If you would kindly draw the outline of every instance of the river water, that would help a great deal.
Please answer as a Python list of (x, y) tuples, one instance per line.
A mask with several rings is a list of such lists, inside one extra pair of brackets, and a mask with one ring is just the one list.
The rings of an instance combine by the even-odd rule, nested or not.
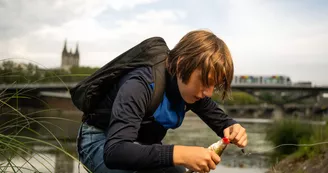
[[(217, 167), (215, 171), (210, 171), (212, 172), (247, 173), (263, 173), (267, 171), (270, 165), (269, 160), (270, 149), (272, 149), (272, 145), (267, 141), (265, 139), (266, 136), (265, 131), (270, 124), (264, 123), (240, 123), (245, 127), (247, 131), (248, 137), (248, 144), (245, 150), (248, 154), (246, 155), (241, 152), (240, 148), (234, 145), (229, 145), (221, 157), (221, 162)], [(175, 130), (169, 130), (164, 142), (171, 143), (176, 143), (184, 145), (193, 145), (207, 147), (213, 143), (220, 139), (207, 125), (200, 120), (197, 116), (192, 115), (186, 117), (181, 127)]]
[[(269, 157), (270, 151), (267, 151), (272, 147), (270, 143), (265, 140), (265, 129), (270, 125), (265, 123), (241, 123), (247, 130), (249, 143), (245, 150), (246, 152), (252, 154), (248, 155), (243, 155), (239, 148), (233, 145), (228, 146), (221, 158), (221, 162), (217, 167), (217, 169), (211, 172), (216, 173), (222, 172), (237, 173), (265, 173), (269, 166)], [(44, 172), (69, 173), (86, 172), (81, 165), (79, 170), (79, 166), (78, 161), (71, 158), (62, 152), (54, 149), (55, 148), (39, 144), (31, 145), (34, 151), (26, 153), (21, 156), (16, 155), (14, 158), (11, 158), (12, 162), (18, 167), (22, 167), (21, 172)], [(206, 147), (215, 142), (219, 139), (214, 132), (209, 129), (196, 115), (187, 114), (181, 127), (175, 130), (169, 130), (163, 142), (164, 143), (184, 145), (194, 145)], [(61, 126), (61, 132), (54, 132), (57, 133), (62, 133), (69, 136), (74, 136), (78, 127), (78, 122), (73, 125), (68, 123), (64, 120), (60, 121), (50, 123), (54, 130), (54, 127)], [(66, 142), (61, 142), (65, 144), (65, 150), (74, 157), (76, 157), (74, 138)], [(5, 159), (5, 157), (1, 157), (1, 172), (6, 172), (4, 168), (8, 163)], [(55, 143), (52, 139), (52, 142), (43, 136), (43, 140), (47, 139), (47, 142)], [(11, 168), (7, 167), (7, 172), (13, 172)]]

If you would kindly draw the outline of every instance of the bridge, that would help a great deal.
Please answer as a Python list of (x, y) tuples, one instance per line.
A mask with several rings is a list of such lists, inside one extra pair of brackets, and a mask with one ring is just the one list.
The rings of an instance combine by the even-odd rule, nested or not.
[[(286, 100), (283, 104), (292, 103), (295, 101), (297, 101), (311, 97), (314, 97), (322, 93), (328, 92), (328, 86), (317, 86), (313, 87), (303, 86), (299, 86), (277, 85), (263, 85), (249, 84), (251, 85), (243, 84), (232, 84), (232, 90), (237, 90), (246, 92), (262, 100), (266, 99), (259, 96), (258, 91), (262, 91), (285, 92), (291, 92), (306, 93), (290, 100)], [(49, 91), (62, 92), (69, 91), (69, 89), (73, 87), (78, 83), (48, 83), (44, 84), (0, 84), (0, 94), (1, 91), (13, 93), (17, 92), (18, 93), (34, 92)], [(278, 104), (276, 103), (270, 103), (273, 104)]]
[[(313, 87), (307, 86), (293, 86), (271, 85), (237, 84), (232, 85), (232, 90), (237, 90), (249, 93), (257, 98), (266, 102), (271, 106), (267, 107), (261, 112), (259, 106), (245, 106), (236, 108), (233, 106), (226, 106), (229, 111), (237, 111), (253, 113), (254, 112), (260, 114), (266, 111), (275, 109), (275, 114), (281, 115), (286, 111), (296, 111), (305, 112), (308, 114), (318, 109), (325, 111), (327, 105), (321, 109), (322, 105), (303, 105), (297, 104), (295, 107), (295, 102), (312, 97), (316, 97), (324, 93), (328, 92), (328, 86), (317, 86)], [(4, 98), (10, 96), (11, 98), (13, 94), (19, 95), (23, 95), (27, 93), (34, 96), (38, 97), (42, 97), (67, 98), (71, 98), (68, 92), (70, 88), (74, 87), (78, 83), (50, 83), (40, 84), (34, 83), (36, 84), (0, 84), (0, 97)], [(273, 92), (277, 95), (281, 94), (285, 92), (291, 92), (296, 93), (296, 97), (285, 99), (281, 103), (267, 101), (258, 93), (262, 91)], [(50, 100), (53, 101), (54, 99)]]

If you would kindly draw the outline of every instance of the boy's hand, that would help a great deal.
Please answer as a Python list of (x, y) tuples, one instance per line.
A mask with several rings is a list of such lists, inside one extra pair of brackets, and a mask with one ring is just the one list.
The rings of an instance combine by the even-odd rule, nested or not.
[(244, 147), (247, 145), (247, 136), (246, 129), (244, 128), (239, 124), (235, 124), (230, 126), (225, 129), (224, 130), (224, 136), (228, 138), (229, 138), (230, 141), (239, 147), (243, 148)]
[(206, 172), (210, 172), (210, 170), (214, 170), (215, 169), (217, 164), (220, 162), (220, 158), (215, 152), (203, 147), (183, 146), (174, 146), (173, 159), (174, 164), (177, 165), (181, 165), (191, 170), (202, 173)]

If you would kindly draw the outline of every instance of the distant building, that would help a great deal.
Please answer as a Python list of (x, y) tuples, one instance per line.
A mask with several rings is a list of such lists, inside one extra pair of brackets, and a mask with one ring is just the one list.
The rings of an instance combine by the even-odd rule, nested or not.
[(79, 55), (78, 44), (76, 44), (76, 49), (74, 53), (73, 53), (71, 48), (69, 52), (68, 53), (67, 46), (67, 41), (65, 40), (63, 51), (62, 50), (61, 67), (62, 69), (69, 70), (71, 67), (76, 66), (78, 67), (79, 65), (79, 61), (80, 57)]

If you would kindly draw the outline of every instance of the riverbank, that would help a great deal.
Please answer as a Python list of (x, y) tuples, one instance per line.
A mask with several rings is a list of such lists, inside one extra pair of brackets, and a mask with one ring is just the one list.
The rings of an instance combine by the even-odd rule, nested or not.
[(325, 151), (311, 158), (306, 158), (302, 157), (298, 158), (293, 155), (291, 155), (281, 161), (273, 167), (266, 173), (327, 173), (328, 171), (328, 149), (325, 150)]

